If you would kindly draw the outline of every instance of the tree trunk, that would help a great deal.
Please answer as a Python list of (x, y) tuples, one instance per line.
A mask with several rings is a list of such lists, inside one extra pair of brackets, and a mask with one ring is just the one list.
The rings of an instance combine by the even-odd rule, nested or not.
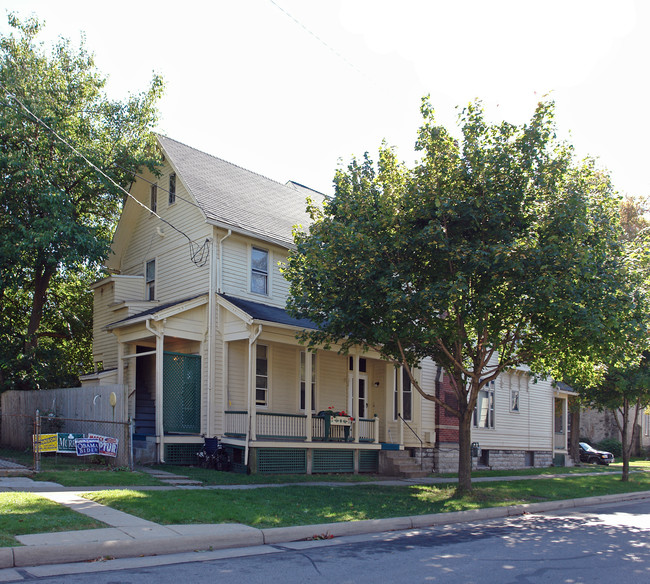
[(472, 460), (471, 455), (471, 416), (466, 410), (459, 420), (459, 454), (458, 477), (458, 483), (457, 494), (462, 495), (472, 490), (471, 477)]
[(621, 436), (622, 453), (623, 463), (623, 468), (621, 480), (624, 482), (629, 482), (629, 469), (630, 449), (628, 439), (629, 411), (629, 403), (626, 397), (623, 402), (623, 418), (622, 427), (620, 428)]
[(35, 348), (37, 343), (37, 333), (43, 315), (43, 311), (47, 297), (47, 293), (51, 279), (55, 272), (56, 267), (47, 263), (37, 267), (34, 279), (34, 289), (32, 303), (32, 307), (24, 344), (25, 352)]
[(580, 463), (579, 452), (580, 426), (580, 411), (579, 407), (576, 407), (570, 411), (571, 421), (571, 430), (569, 448), (569, 453), (574, 463), (578, 464)]

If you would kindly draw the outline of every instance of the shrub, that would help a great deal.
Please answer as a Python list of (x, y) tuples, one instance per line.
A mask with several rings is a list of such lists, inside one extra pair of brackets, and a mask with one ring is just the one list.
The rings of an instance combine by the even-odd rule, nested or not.
[(612, 453), (616, 459), (622, 457), (622, 446), (620, 441), (613, 438), (606, 438), (597, 444), (596, 447), (597, 449), (607, 451)]

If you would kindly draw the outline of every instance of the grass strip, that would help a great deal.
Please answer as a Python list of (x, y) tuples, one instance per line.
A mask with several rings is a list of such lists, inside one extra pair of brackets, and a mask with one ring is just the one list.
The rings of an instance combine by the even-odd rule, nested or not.
[(196, 467), (168, 465), (154, 465), (155, 469), (182, 475), (192, 479), (200, 481), (207, 485), (267, 484), (301, 483), (318, 482), (334, 482), (353, 483), (386, 480), (392, 478), (380, 475), (370, 474), (333, 473), (308, 475), (304, 474), (248, 474), (229, 472), (222, 472)]
[(244, 490), (158, 491), (102, 491), (84, 494), (86, 498), (161, 524), (239, 523), (255, 527), (275, 527), (395, 517), (464, 510), (488, 507), (646, 490), (650, 490), (650, 474), (633, 475), (628, 483), (623, 483), (618, 476), (578, 476), (509, 482), (477, 483), (470, 495), (460, 498), (455, 497), (454, 485), (388, 487), (376, 485), (364, 485), (337, 487), (311, 486), (307, 488), (295, 486)]
[(32, 493), (18, 492), (0, 492), (0, 547), (16, 546), (20, 544), (13, 536), (37, 533), (45, 533), (86, 529), (105, 527), (105, 524), (75, 512), (64, 506)]

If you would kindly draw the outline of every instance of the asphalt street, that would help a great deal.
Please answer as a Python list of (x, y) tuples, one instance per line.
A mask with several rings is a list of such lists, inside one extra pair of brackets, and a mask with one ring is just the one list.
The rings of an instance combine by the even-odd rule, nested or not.
[(42, 584), (153, 584), (252, 583), (375, 583), (379, 582), (497, 584), (561, 583), (578, 584), (624, 582), (628, 584), (646, 584), (650, 579), (650, 500), (642, 500), (462, 524), (438, 526), (434, 528), (344, 537), (319, 541), (307, 541), (233, 549), (87, 563), (49, 565), (20, 569), (0, 570), (0, 582), (38, 582)]

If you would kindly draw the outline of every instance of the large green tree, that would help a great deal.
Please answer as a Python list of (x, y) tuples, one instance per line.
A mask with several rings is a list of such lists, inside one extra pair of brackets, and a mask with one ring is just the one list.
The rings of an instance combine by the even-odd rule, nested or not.
[[(438, 124), (427, 98), (422, 105), (423, 122), (415, 146), (422, 156), (411, 169), (398, 161), (394, 151), (382, 146), (376, 166), (367, 155), (335, 173), (335, 196), (320, 208), (310, 205), (312, 223), (306, 233), (295, 232), (296, 251), (291, 253), (285, 273), (290, 282), (289, 310), (295, 315), (316, 321), (320, 329), (303, 337), (311, 346), (340, 344), (342, 352), (356, 345), (377, 350), (387, 359), (406, 368), (417, 391), (459, 419), (459, 491), (471, 489), (470, 429), (479, 391), (506, 369), (527, 363), (534, 372), (564, 376), (567, 371), (580, 378), (593, 377), (604, 354), (630, 339), (621, 320), (631, 302), (624, 278), (616, 197), (608, 177), (589, 160), (575, 161), (571, 147), (556, 139), (553, 102), (541, 102), (527, 125), (488, 124), (479, 102), (468, 105), (459, 116), (460, 141)], [(445, 369), (456, 395), (455, 403), (447, 403), (420, 387), (411, 372), (426, 357)]]
[[(88, 318), (82, 338), (74, 336), (73, 316), (66, 324), (60, 323), (61, 315), (75, 312), (51, 304), (69, 296), (90, 273), (96, 272), (109, 251), (112, 232), (125, 195), (116, 185), (128, 188), (138, 168), (146, 166), (153, 168), (157, 158), (151, 133), (157, 118), (156, 102), (162, 91), (162, 80), (156, 75), (147, 90), (121, 101), (109, 99), (105, 92), (105, 79), (97, 69), (83, 42), (77, 47), (62, 38), (49, 50), (36, 40), (42, 25), (34, 18), (21, 22), (15, 15), (9, 15), (11, 33), (0, 38), (0, 242), (0, 382), (0, 389), (47, 387), (58, 381), (61, 372), (52, 373), (48, 363), (60, 362), (63, 354), (76, 352), (64, 342), (88, 343)], [(80, 295), (80, 314), (87, 310), (88, 299)], [(61, 339), (59, 355), (51, 339)], [(78, 346), (78, 356), (89, 351)]]
[[(631, 359), (624, 361), (618, 351), (610, 352), (600, 366), (604, 374), (598, 382), (585, 386), (578, 385), (582, 401), (602, 411), (609, 410), (612, 414), (621, 438), (623, 467), (622, 480), (628, 482), (630, 455), (637, 436), (639, 417), (650, 404), (650, 354), (648, 350), (648, 330), (650, 326), (650, 307), (648, 303), (648, 290), (650, 286), (650, 223), (647, 218), (648, 201), (627, 196), (620, 204), (620, 213), (627, 271), (627, 286), (632, 291), (633, 308), (624, 315), (628, 325), (626, 330), (632, 334), (627, 345), (637, 349), (630, 352)], [(646, 333), (637, 336), (638, 330)]]

